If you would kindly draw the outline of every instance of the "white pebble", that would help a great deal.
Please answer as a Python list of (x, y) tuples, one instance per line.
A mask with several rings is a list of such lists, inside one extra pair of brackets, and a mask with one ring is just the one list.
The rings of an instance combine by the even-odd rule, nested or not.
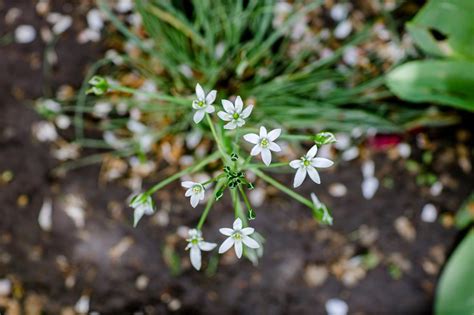
[(264, 202), (266, 197), (266, 193), (265, 189), (261, 188), (262, 187), (257, 187), (249, 192), (249, 198), (251, 202), (251, 204), (257, 207), (261, 206)]
[(338, 39), (343, 39), (345, 38), (351, 33), (352, 29), (352, 24), (350, 20), (347, 20), (340, 22), (337, 26), (334, 31), (334, 36)]
[(328, 315), (346, 315), (348, 311), (348, 306), (346, 302), (342, 300), (337, 298), (333, 298), (328, 300), (325, 305), (326, 311)]
[(402, 158), (408, 158), (411, 154), (411, 148), (409, 144), (405, 143), (400, 143), (397, 145), (397, 149), (399, 154)]
[(8, 279), (0, 279), (0, 296), (6, 296), (10, 295), (12, 286), (10, 280)]
[(58, 115), (55, 120), (55, 122), (58, 128), (62, 129), (66, 129), (71, 125), (71, 121), (70, 117), (69, 117), (65, 115)]
[(379, 182), (377, 178), (373, 177), (368, 177), (370, 178), (366, 178), (363, 180), (361, 188), (362, 188), (362, 193), (365, 199), (370, 200), (368, 199), (372, 199), (379, 186)]
[(21, 25), (16, 28), (14, 35), (15, 35), (15, 40), (17, 43), (24, 44), (30, 43), (34, 41), (36, 37), (36, 31), (34, 27), (30, 25)]
[(47, 19), (48, 22), (53, 25), (52, 29), (53, 33), (57, 35), (61, 34), (67, 30), (72, 24), (72, 18), (69, 16), (63, 15), (59, 13), (53, 13), (55, 12), (48, 14)]
[(338, 133), (335, 135), (337, 140), (335, 144), (333, 145), (339, 150), (343, 150), (347, 149), (350, 145), (351, 143), (351, 139), (348, 133)]
[(86, 17), (89, 28), (95, 31), (99, 31), (103, 28), (104, 24), (102, 16), (99, 10), (97, 9), (93, 9), (88, 12)]
[(116, 11), (117, 11), (120, 13), (125, 13), (131, 11), (133, 8), (133, 1), (131, 0), (119, 0), (116, 6), (115, 7)]
[(350, 161), (356, 159), (359, 155), (359, 149), (356, 147), (351, 147), (343, 152), (341, 158), (345, 161)]
[(432, 204), (429, 203), (423, 206), (421, 216), (422, 221), (429, 223), (432, 223), (436, 221), (437, 217), (438, 216), (436, 207)]
[(348, 5), (339, 3), (333, 6), (330, 11), (330, 15), (332, 19), (338, 22), (342, 21), (343, 20), (347, 17), (349, 10), (349, 9)]
[(441, 182), (437, 181), (431, 186), (430, 191), (431, 195), (434, 196), (439, 196), (441, 193), (443, 189), (443, 184)]
[(374, 176), (374, 162), (371, 160), (367, 160), (363, 162), (362, 167), (362, 173), (364, 178), (369, 178)]
[(40, 226), (43, 230), (48, 232), (51, 231), (52, 225), (52, 202), (50, 198), (45, 198), (38, 217), (38, 222)]
[(329, 194), (334, 197), (342, 197), (346, 195), (347, 193), (347, 188), (344, 184), (340, 183), (335, 183), (329, 186)]
[(82, 314), (86, 314), (89, 312), (90, 304), (90, 299), (88, 296), (84, 295), (80, 297), (80, 298), (75, 305), (74, 309), (77, 313)]
[(35, 123), (32, 128), (32, 131), (37, 140), (41, 142), (55, 141), (57, 139), (58, 135), (54, 126), (52, 123), (45, 121), (42, 121)]
[(359, 59), (359, 51), (356, 47), (350, 46), (346, 48), (343, 53), (343, 60), (347, 65), (352, 66), (356, 65), (358, 63)]

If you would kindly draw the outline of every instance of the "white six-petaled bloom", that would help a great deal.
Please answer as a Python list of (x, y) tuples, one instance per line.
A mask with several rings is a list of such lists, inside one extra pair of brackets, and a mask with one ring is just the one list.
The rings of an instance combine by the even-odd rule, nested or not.
[(222, 228), (218, 231), (224, 235), (229, 237), (223, 242), (219, 248), (219, 253), (221, 254), (227, 251), (233, 246), (237, 257), (241, 258), (243, 250), (243, 244), (251, 248), (256, 249), (260, 247), (259, 243), (253, 239), (248, 236), (253, 234), (255, 230), (250, 227), (242, 228), (242, 222), (240, 218), (237, 218), (233, 224), (233, 228)]
[(315, 168), (326, 168), (332, 166), (334, 163), (330, 160), (325, 158), (321, 158), (315, 157), (318, 149), (315, 144), (307, 153), (306, 155), (297, 160), (294, 160), (289, 163), (290, 167), (297, 169), (293, 184), (295, 188), (301, 185), (306, 177), (307, 173), (308, 173), (310, 177), (315, 183), (320, 184), (320, 178), (319, 174)]
[(197, 99), (193, 101), (192, 107), (196, 110), (195, 115), (194, 113), (193, 119), (195, 123), (199, 123), (204, 117), (206, 113), (213, 113), (215, 110), (214, 106), (212, 105), (216, 98), (217, 92), (218, 91), (214, 90), (210, 91), (207, 95), (198, 82), (195, 88)]
[(201, 266), (201, 251), (211, 251), (218, 245), (214, 243), (206, 242), (203, 240), (201, 231), (196, 229), (192, 229), (188, 231), (189, 238), (185, 240), (189, 243), (184, 250), (190, 250), (190, 258), (192, 266), (197, 270), (200, 270)]
[(154, 203), (152, 199), (149, 195), (143, 193), (138, 195), (133, 198), (132, 199), (130, 203), (130, 207), (134, 208), (134, 224), (133, 222), (134, 227), (136, 227), (141, 218), (146, 214), (146, 215), (150, 215), (154, 213)]
[(186, 197), (190, 197), (190, 202), (193, 208), (194, 208), (198, 205), (199, 201), (204, 199), (205, 195), (205, 190), (203, 185), (202, 184), (191, 181), (185, 181), (181, 183), (181, 187), (187, 188), (185, 195)]
[(222, 104), (225, 111), (218, 112), (218, 116), (223, 120), (228, 122), (224, 127), (224, 129), (230, 129), (228, 130), (234, 129), (238, 127), (242, 127), (245, 123), (245, 119), (249, 117), (253, 109), (253, 105), (250, 105), (243, 109), (243, 101), (239, 95), (235, 100), (234, 104), (230, 101), (226, 100), (222, 100)]
[(271, 155), (271, 151), (280, 152), (281, 150), (280, 146), (274, 142), (281, 134), (281, 129), (274, 129), (268, 133), (265, 127), (261, 126), (259, 135), (252, 133), (244, 135), (244, 139), (249, 142), (256, 145), (252, 149), (250, 154), (253, 156), (257, 155), (261, 153), (262, 159), (264, 164), (268, 166), (271, 162), (272, 157)]

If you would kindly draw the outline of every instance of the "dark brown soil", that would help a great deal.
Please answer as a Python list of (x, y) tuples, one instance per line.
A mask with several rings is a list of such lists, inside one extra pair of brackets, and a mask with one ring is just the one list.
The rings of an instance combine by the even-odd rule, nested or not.
[[(333, 211), (335, 225), (329, 229), (315, 225), (309, 210), (281, 195), (274, 196), (260, 208), (254, 226), (266, 239), (264, 256), (256, 268), (245, 260), (237, 262), (229, 255), (221, 258), (217, 272), (212, 275), (190, 269), (184, 242), (175, 236), (178, 226), (193, 226), (197, 221), (200, 213), (189, 208), (176, 184), (160, 197), (172, 200), (169, 224), (165, 227), (158, 226), (147, 216), (135, 230), (130, 225), (131, 210), (124, 205), (129, 192), (119, 184), (99, 185), (99, 166), (92, 166), (72, 171), (63, 178), (52, 177), (51, 170), (58, 163), (50, 157), (48, 146), (37, 142), (31, 136), (31, 124), (40, 119), (26, 100), (41, 97), (44, 80), (41, 68), (32, 69), (30, 60), (42, 57), (44, 46), (38, 38), (33, 44), (0, 46), (0, 173), (10, 169), (14, 175), (12, 182), (0, 186), (0, 279), (6, 277), (13, 281), (15, 290), (11, 299), (20, 301), (25, 309), (32, 303), (32, 296), (39, 297), (41, 309), (48, 314), (57, 314), (74, 305), (82, 294), (91, 296), (91, 310), (106, 314), (133, 314), (140, 311), (146, 314), (325, 314), (324, 305), (328, 299), (338, 297), (346, 301), (352, 314), (430, 314), (439, 268), (429, 275), (423, 265), (436, 247), (448, 255), (456, 243), (460, 232), (439, 222), (427, 223), (420, 221), (420, 210), (425, 203), (432, 202), (445, 214), (453, 213), (473, 188), (474, 176), (465, 174), (454, 160), (447, 164), (437, 162), (436, 157), (447, 150), (454, 150), (456, 128), (429, 133), (436, 146), (434, 168), (436, 174), (448, 174), (455, 183), (436, 197), (431, 197), (426, 189), (416, 185), (415, 177), (406, 170), (403, 160), (389, 160), (385, 152), (373, 153), (378, 178), (390, 177), (395, 180), (392, 189), (381, 187), (372, 200), (366, 202), (360, 191), (361, 175), (359, 161), (342, 163), (331, 173), (325, 173), (323, 183), (315, 190)], [(54, 69), (52, 86), (57, 88), (59, 84), (79, 85), (85, 69), (100, 54), (100, 48), (94, 45), (78, 45), (72, 29), (58, 43), (59, 65)], [(351, 288), (344, 286), (338, 278), (337, 262), (365, 253), (369, 250), (379, 252), (382, 262)], [(70, 219), (57, 205), (65, 193), (77, 193), (86, 200), (86, 223), (83, 230), (78, 230)], [(225, 198), (209, 217), (203, 233), (211, 240), (221, 240), (216, 230), (232, 221), (232, 213), (227, 210)], [(38, 26), (43, 22), (35, 15), (32, 2), (26, 1), (0, 1), (0, 18), (11, 6), (22, 7), (24, 14), (16, 24), (26, 23)], [(38, 226), (38, 214), (44, 199), (50, 195), (56, 203), (53, 212), (53, 230), (48, 234)], [(305, 271), (308, 265), (326, 266), (330, 275), (322, 285), (313, 288), (306, 283)], [(411, 242), (403, 239), (394, 227), (394, 221), (401, 216), (406, 216), (416, 229), (416, 239)], [(182, 259), (182, 271), (174, 277), (163, 255), (164, 247), (173, 248)], [(410, 264), (398, 280), (389, 274), (390, 256), (396, 252)], [(380, 234), (370, 246), (365, 245), (355, 236), (362, 224), (377, 229)], [(334, 198), (327, 194), (328, 185), (337, 182), (344, 183), (348, 189), (346, 197)], [(125, 238), (132, 241), (130, 247), (118, 259), (112, 259), (109, 250)], [(135, 282), (142, 274), (150, 280), (146, 290), (137, 290)], [(68, 289), (64, 279), (75, 274), (75, 284)], [(0, 22), (1, 35), (14, 29), (3, 25), (3, 17)], [(308, 195), (315, 188), (308, 183), (301, 192)], [(28, 202), (25, 206), (18, 205), (22, 195), (27, 196)], [(414, 152), (414, 159), (420, 160), (420, 152)], [(283, 180), (290, 182), (290, 178), (283, 176)]]

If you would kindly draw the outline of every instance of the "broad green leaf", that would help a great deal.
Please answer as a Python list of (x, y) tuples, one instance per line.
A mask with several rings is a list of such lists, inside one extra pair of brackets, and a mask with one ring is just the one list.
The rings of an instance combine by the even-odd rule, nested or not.
[(435, 304), (435, 314), (438, 315), (470, 315), (474, 314), (474, 231), (471, 231), (463, 240), (459, 246), (458, 246), (449, 260), (442, 274), (437, 290)]
[(457, 228), (462, 229), (467, 227), (470, 223), (474, 222), (474, 193), (472, 193), (463, 204), (456, 214), (455, 221)]
[(386, 77), (386, 82), (391, 91), (399, 97), (399, 98), (413, 102), (430, 102), (443, 105), (448, 105), (459, 108), (474, 111), (474, 62), (455, 60), (427, 60), (409, 62), (398, 67), (391, 72)]
[[(407, 27), (416, 44), (427, 53), (438, 56), (442, 56), (474, 60), (474, 20), (473, 16), (474, 8), (474, 0), (431, 0), (423, 7), (411, 22), (407, 23)], [(434, 30), (447, 38), (436, 39), (433, 35)]]

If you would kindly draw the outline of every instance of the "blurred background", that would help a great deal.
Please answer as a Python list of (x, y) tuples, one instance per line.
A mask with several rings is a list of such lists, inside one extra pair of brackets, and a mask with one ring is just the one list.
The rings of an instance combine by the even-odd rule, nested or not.
[[(459, 279), (472, 279), (472, 236), (469, 232), (474, 214), (473, 142), (474, 76), (474, 4), (470, 0), (406, 1), (391, 0), (257, 1), (138, 1), (0, 0), (0, 314), (382, 314), (472, 314), (473, 287)], [(255, 105), (255, 120), (302, 133), (331, 130), (339, 141), (320, 154), (336, 161), (335, 167), (322, 173), (322, 184), (316, 186), (307, 181), (299, 191), (306, 196), (315, 191), (333, 212), (334, 224), (326, 227), (315, 222), (309, 210), (259, 181), (249, 196), (259, 215), (252, 225), (266, 238), (264, 255), (257, 263), (236, 259), (234, 254), (208, 254), (201, 273), (192, 269), (185, 247), (186, 227), (195, 225), (201, 212), (190, 207), (178, 182), (156, 193), (157, 211), (133, 229), (128, 197), (186, 166), (213, 149), (205, 131), (193, 127), (189, 109), (171, 101), (155, 100), (146, 93), (183, 97), (192, 96), (197, 81), (227, 97), (238, 94)], [(226, 198), (214, 208), (203, 230), (208, 239), (218, 239), (218, 229), (234, 221)], [(95, 73), (106, 77), (109, 83), (124, 87), (101, 95), (86, 95), (89, 80)], [(450, 260), (460, 274), (446, 277), (440, 290), (440, 278)], [(275, 171), (276, 178), (290, 186), (294, 174)], [(289, 144), (288, 160), (305, 148)], [(454, 292), (454, 299), (443, 292)]]

